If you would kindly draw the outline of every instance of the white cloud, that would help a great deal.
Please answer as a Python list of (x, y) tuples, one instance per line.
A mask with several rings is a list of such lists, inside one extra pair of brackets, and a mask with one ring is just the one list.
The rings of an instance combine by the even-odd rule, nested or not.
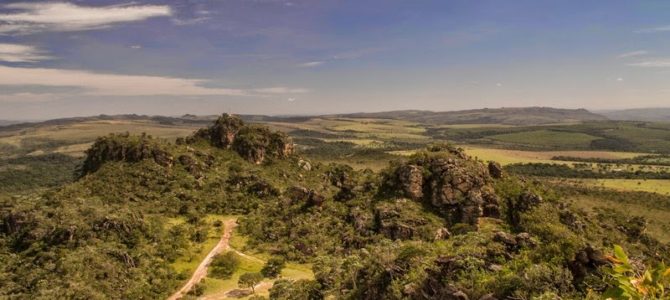
[(308, 62), (297, 65), (300, 67), (308, 68), (312, 67), (316, 67), (324, 64), (324, 62), (322, 61), (311, 61), (313, 62)]
[(666, 26), (663, 26), (648, 28), (637, 30), (634, 32), (639, 33), (650, 33), (665, 32), (670, 31), (670, 25)]
[(259, 93), (266, 94), (302, 94), (307, 93), (310, 91), (309, 90), (301, 88), (278, 87), (277, 87), (270, 87), (272, 88), (267, 88), (255, 89), (254, 91)]
[(133, 49), (142, 49), (142, 46), (140, 45), (131, 45), (130, 48)]
[(189, 96), (223, 95), (232, 96), (264, 96), (278, 94), (285, 94), (306, 93), (306, 89), (282, 87), (265, 88), (248, 90), (240, 89), (214, 88), (203, 87), (205, 80), (197, 79), (179, 78), (155, 76), (125, 75), (96, 73), (78, 70), (72, 70), (37, 68), (23, 68), (0, 66), (0, 85), (11, 86), (24, 86), (37, 85), (49, 87), (75, 87), (81, 89), (79, 94), (95, 96), (149, 96), (166, 95)]
[(296, 98), (288, 98), (288, 100), (287, 98), (288, 102), (292, 102), (296, 101)]
[(0, 33), (11, 34), (24, 34), (47, 31), (78, 31), (104, 28), (114, 24), (144, 20), (149, 18), (163, 16), (171, 16), (172, 12), (169, 6), (157, 5), (138, 5), (130, 4), (99, 7), (85, 6), (79, 6), (75, 4), (55, 2), (46, 2), (42, 3), (16, 3), (4, 5), (6, 9), (16, 10), (16, 12), (0, 14)]
[(647, 61), (635, 63), (628, 64), (629, 66), (640, 67), (657, 68), (661, 68), (670, 67), (670, 59), (661, 59), (659, 60)]
[(26, 62), (31, 63), (49, 59), (51, 58), (35, 47), (31, 46), (24, 45), (12, 44), (0, 43), (0, 61), (7, 62)]
[(634, 51), (623, 53), (618, 56), (619, 58), (623, 58), (634, 57), (643, 56), (649, 53), (648, 51), (644, 50), (636, 50), (638, 51)]

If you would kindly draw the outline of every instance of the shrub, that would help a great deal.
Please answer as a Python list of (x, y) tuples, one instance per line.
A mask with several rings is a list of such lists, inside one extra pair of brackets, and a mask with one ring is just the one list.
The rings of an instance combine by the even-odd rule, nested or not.
[(268, 278), (275, 278), (280, 274), (282, 270), (285, 266), (285, 261), (283, 258), (277, 257), (273, 257), (268, 260), (260, 271), (262, 275)]
[(229, 251), (223, 254), (220, 254), (215, 257), (210, 265), (210, 269), (209, 273), (211, 277), (225, 279), (229, 279), (232, 275), (238, 268), (240, 264), (240, 258), (234, 251)]
[(240, 277), (238, 281), (238, 285), (243, 288), (250, 288), (252, 291), (252, 293), (255, 293), (255, 286), (263, 280), (263, 275), (260, 273), (245, 273), (240, 276)]

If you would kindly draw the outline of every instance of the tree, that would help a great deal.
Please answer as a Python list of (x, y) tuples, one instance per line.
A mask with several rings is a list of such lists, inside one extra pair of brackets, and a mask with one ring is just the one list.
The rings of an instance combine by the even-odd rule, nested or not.
[(253, 294), (254, 292), (255, 294), (255, 286), (262, 281), (264, 277), (261, 273), (245, 273), (240, 276), (240, 277), (238, 281), (238, 285), (243, 288), (251, 288)]
[(285, 261), (283, 258), (277, 257), (273, 257), (268, 260), (263, 267), (260, 272), (262, 275), (268, 278), (275, 278), (280, 274), (282, 270), (285, 266)]
[(211, 270), (210, 271), (211, 276), (216, 278), (229, 279), (235, 271), (236, 271), (240, 264), (240, 260), (237, 254), (231, 250), (227, 252), (216, 256), (213, 260), (210, 266)]

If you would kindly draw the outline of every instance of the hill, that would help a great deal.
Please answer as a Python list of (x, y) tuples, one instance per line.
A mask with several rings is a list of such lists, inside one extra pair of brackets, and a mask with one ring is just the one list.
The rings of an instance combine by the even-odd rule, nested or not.
[(457, 111), (438, 112), (417, 110), (408, 110), (373, 113), (360, 113), (340, 115), (344, 117), (359, 118), (382, 118), (404, 120), (420, 123), (437, 125), (440, 124), (493, 124), (516, 125), (536, 125), (566, 123), (573, 123), (587, 121), (596, 121), (607, 120), (607, 118), (601, 115), (595, 114), (584, 109), (562, 109), (543, 107), (522, 107), (520, 108), (513, 108), (481, 109)]
[[(384, 171), (356, 170), (345, 164), (322, 164), (296, 153), (291, 139), (283, 133), (224, 114), (207, 127), (180, 138), (166, 140), (145, 135), (116, 134), (99, 137), (90, 147), (74, 182), (25, 197), (0, 197), (0, 298), (21, 299), (158, 299), (173, 294), (190, 275), (186, 263), (195, 265), (212, 232), (221, 232), (220, 220), (227, 216), (238, 215), (240, 238), (246, 242), (238, 250), (257, 252), (280, 261), (311, 264), (314, 277), (300, 280), (277, 279), (269, 292), (270, 299), (582, 299), (589, 295), (595, 298), (618, 283), (611, 280), (608, 257), (614, 240), (626, 248), (637, 266), (670, 259), (668, 247), (646, 233), (647, 220), (607, 210), (585, 211), (571, 205), (572, 196), (537, 181), (518, 178), (493, 163), (485, 164), (451, 145), (435, 144), (410, 156), (390, 161)], [(657, 207), (667, 207), (667, 202), (653, 201)]]
[(610, 119), (615, 120), (639, 121), (660, 122), (670, 122), (670, 108), (641, 108), (637, 109), (615, 110), (598, 111), (598, 113), (605, 116)]

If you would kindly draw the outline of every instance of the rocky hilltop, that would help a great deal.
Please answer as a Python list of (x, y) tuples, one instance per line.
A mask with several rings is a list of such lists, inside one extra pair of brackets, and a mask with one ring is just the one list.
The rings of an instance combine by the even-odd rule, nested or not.
[(314, 278), (292, 281), (278, 279), (270, 292), (270, 299), (582, 299), (590, 295), (597, 298), (612, 286), (608, 269), (612, 262), (607, 256), (614, 241), (628, 249), (635, 265), (670, 260), (670, 249), (645, 233), (646, 219), (615, 217), (608, 211), (588, 212), (573, 207), (567, 198), (541, 183), (509, 175), (498, 164), (482, 162), (449, 145), (434, 145), (409, 157), (392, 161), (384, 171), (356, 170), (347, 165), (318, 163), (296, 152), (288, 135), (224, 114), (209, 126), (173, 143), (145, 135), (118, 134), (99, 138), (87, 152), (81, 175), (74, 183), (33, 196), (0, 201), (0, 297), (23, 299), (166, 299), (188, 275), (176, 272), (175, 263), (203, 245), (213, 225), (208, 219), (213, 215), (240, 215), (237, 234), (244, 234), (247, 248), (289, 261), (311, 263)]

